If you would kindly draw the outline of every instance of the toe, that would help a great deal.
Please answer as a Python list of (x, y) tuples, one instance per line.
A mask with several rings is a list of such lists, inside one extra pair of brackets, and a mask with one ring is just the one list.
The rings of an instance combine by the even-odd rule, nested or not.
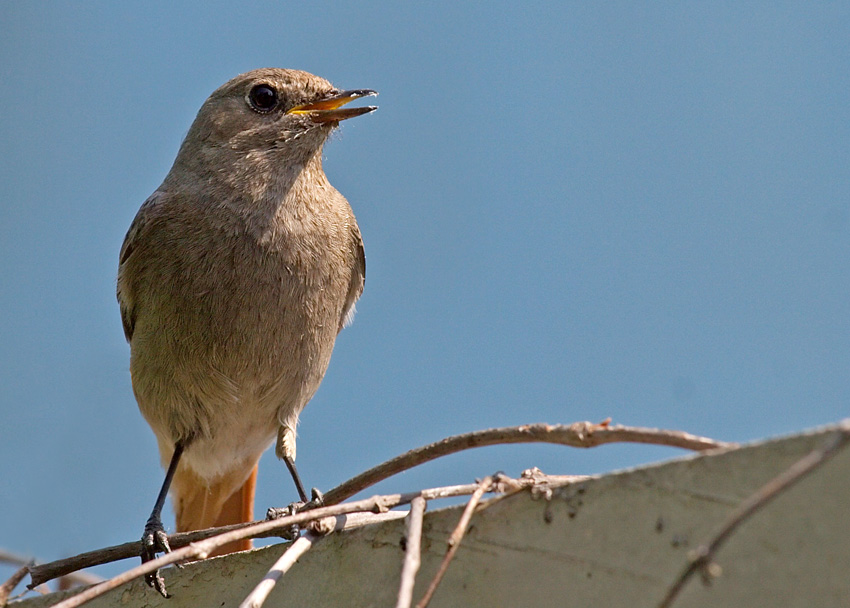
[[(171, 550), (167, 536), (160, 522), (152, 521), (147, 521), (141, 541), (142, 546), (141, 553), (141, 561), (144, 563), (153, 560), (157, 557), (157, 553), (169, 553)], [(169, 596), (166, 590), (164, 580), (160, 574), (159, 570), (145, 576), (146, 583), (160, 593), (163, 597), (168, 598)]]

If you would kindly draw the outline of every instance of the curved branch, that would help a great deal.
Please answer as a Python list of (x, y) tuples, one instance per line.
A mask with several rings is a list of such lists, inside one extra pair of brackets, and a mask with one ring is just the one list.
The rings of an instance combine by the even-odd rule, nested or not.
[(443, 456), (469, 449), (493, 445), (523, 443), (549, 443), (582, 448), (588, 448), (608, 443), (625, 442), (661, 445), (699, 451), (720, 448), (734, 447), (735, 444), (720, 442), (678, 431), (614, 425), (604, 423), (577, 422), (569, 425), (553, 425), (542, 423), (490, 429), (453, 436), (410, 451), (364, 472), (325, 493), (324, 504), (328, 505), (340, 503), (363, 490), (398, 473)]
[[(607, 443), (626, 442), (662, 445), (700, 451), (717, 448), (727, 448), (735, 445), (676, 431), (583, 422), (567, 425), (533, 424), (483, 430), (454, 436), (410, 451), (360, 474), (327, 492), (324, 497), (325, 505), (338, 504), (366, 488), (405, 470), (446, 455), (473, 448), (502, 444), (541, 442), (587, 448)], [(88, 552), (72, 557), (30, 567), (31, 588), (63, 575), (85, 568), (139, 556), (141, 551), (141, 541), (134, 541)], [(175, 549), (222, 534), (251, 526), (251, 522), (169, 535), (169, 545)], [(250, 537), (276, 536), (275, 533), (259, 532)]]
[[(474, 493), (480, 484), (470, 484), (462, 486), (450, 486), (409, 493), (378, 496), (358, 501), (318, 508), (273, 520), (255, 522), (172, 551), (89, 588), (56, 604), (53, 608), (76, 608), (97, 597), (130, 581), (144, 576), (168, 565), (192, 560), (205, 559), (215, 550), (233, 541), (267, 535), (279, 535), (282, 531), (290, 529), (292, 525), (301, 525), (327, 517), (360, 512), (384, 513), (391, 509), (408, 503), (420, 496), (426, 500)], [(502, 485), (510, 485), (518, 488), (527, 487), (540, 483), (537, 479), (520, 480), (507, 481)]]

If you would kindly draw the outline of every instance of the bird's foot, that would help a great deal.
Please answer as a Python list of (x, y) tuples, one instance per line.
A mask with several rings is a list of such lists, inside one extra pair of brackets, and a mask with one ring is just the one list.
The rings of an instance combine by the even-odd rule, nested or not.
[[(268, 508), (266, 516), (266, 520), (271, 520), (278, 519), (323, 506), (324, 502), (323, 494), (316, 488), (312, 488), (311, 493), (312, 499), (308, 502), (299, 501), (291, 503), (287, 506), (282, 508)], [(299, 536), (301, 528), (298, 524), (294, 524), (281, 532), (281, 537), (287, 540), (293, 540)]]
[[(141, 541), (142, 545), (141, 556), (142, 563), (148, 562), (156, 558), (156, 553), (169, 553), (171, 550), (164, 528), (160, 519), (151, 517), (146, 523)], [(164, 581), (158, 569), (152, 573), (146, 574), (145, 579), (147, 584), (152, 587), (164, 597), (168, 598), (169, 596), (166, 590)]]
[[(280, 508), (271, 507), (267, 511), (266, 520), (276, 520), (296, 514), (305, 503), (301, 502), (294, 502), (286, 507)], [(297, 524), (293, 524), (285, 528), (280, 531), (281, 538), (290, 541), (294, 540), (300, 536), (300, 526)]]
[(294, 502), (283, 508), (269, 508), (267, 511), (266, 520), (271, 520), (278, 519), (323, 506), (324, 502), (323, 494), (316, 488), (312, 488), (311, 494), (312, 496), (311, 500), (307, 502), (299, 501)]
[(311, 500), (302, 507), (299, 511), (305, 511), (324, 506), (324, 498), (323, 493), (314, 486), (311, 490)]

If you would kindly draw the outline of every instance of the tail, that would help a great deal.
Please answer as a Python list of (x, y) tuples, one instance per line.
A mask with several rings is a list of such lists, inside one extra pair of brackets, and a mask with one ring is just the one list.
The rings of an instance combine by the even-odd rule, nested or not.
[[(172, 494), (178, 532), (189, 531), (252, 521), (257, 471), (257, 464), (246, 475), (243, 469), (217, 479), (210, 483), (204, 481), (188, 468), (181, 466), (175, 475), (172, 485)], [(212, 555), (221, 555), (250, 549), (252, 545), (250, 538), (230, 543), (212, 553)]]

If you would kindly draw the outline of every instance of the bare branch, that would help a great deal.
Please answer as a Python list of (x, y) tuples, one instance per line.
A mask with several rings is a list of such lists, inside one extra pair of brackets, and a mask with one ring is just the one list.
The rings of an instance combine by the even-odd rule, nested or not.
[[(83, 572), (71, 572), (61, 576), (59, 582), (59, 590), (64, 590), (69, 589), (75, 586), (95, 584), (104, 580), (102, 577), (96, 575)], [(31, 574), (33, 568), (36, 568), (36, 561), (32, 558), (13, 553), (4, 549), (0, 549), (0, 563), (4, 563), (24, 567), (25, 574)], [(37, 585), (34, 584), (29, 586), (29, 590), (34, 590), (43, 593), (49, 593), (50, 591), (46, 586), (36, 589)], [(15, 574), (6, 584), (10, 583), (18, 573), (17, 571)], [(21, 579), (18, 579), (15, 585), (19, 584)], [(0, 593), (0, 599), (2, 599), (2, 593)], [(13, 589), (9, 589), (10, 594)]]
[(238, 608), (261, 608), (276, 584), (306, 552), (327, 534), (336, 531), (347, 530), (362, 526), (404, 517), (407, 514), (400, 512), (390, 512), (381, 514), (374, 514), (356, 513), (350, 516), (339, 516), (314, 522), (316, 530), (311, 530), (294, 541), (274, 564), (262, 580), (243, 601)]
[(21, 566), (28, 565), (34, 562), (34, 558), (27, 557), (8, 551), (4, 549), (0, 549), (0, 563), (4, 563), (12, 565)]
[(828, 461), (850, 442), (850, 422), (844, 421), (836, 432), (825, 441), (823, 445), (813, 450), (767, 483), (741, 503), (729, 517), (721, 528), (708, 543), (701, 544), (690, 556), (690, 562), (673, 583), (664, 598), (659, 604), (659, 608), (669, 608), (693, 574), (701, 570), (708, 581), (713, 575), (712, 570), (718, 570), (713, 560), (718, 550), (740, 525), (775, 498)]
[[(378, 496), (358, 501), (318, 508), (273, 520), (256, 522), (204, 540), (196, 542), (133, 568), (117, 576), (83, 591), (77, 595), (56, 604), (53, 608), (76, 608), (97, 597), (128, 582), (164, 567), (175, 563), (207, 558), (215, 549), (237, 540), (262, 536), (273, 536), (273, 532), (279, 533), (296, 525), (302, 526), (307, 523), (327, 517), (359, 512), (383, 513), (397, 506), (408, 504), (415, 498), (420, 496), (427, 500), (472, 494), (479, 488), (479, 484), (466, 484), (468, 485), (440, 487), (413, 493)], [(514, 480), (517, 486), (528, 487), (534, 485), (534, 480), (528, 479)]]
[[(719, 442), (677, 431), (663, 430), (584, 422), (568, 425), (535, 424), (485, 430), (459, 435), (413, 450), (373, 468), (330, 490), (324, 497), (325, 505), (335, 505), (370, 486), (398, 473), (428, 461), (463, 450), (491, 445), (530, 442), (544, 442), (585, 448), (608, 443), (621, 442), (647, 443), (696, 450), (733, 447), (734, 444)], [(70, 558), (33, 566), (30, 570), (32, 580), (29, 587), (33, 588), (57, 577), (86, 568), (123, 559), (138, 557), (141, 552), (141, 541), (134, 541), (81, 554)], [(250, 528), (257, 523), (245, 523), (197, 531), (169, 535), (169, 545), (176, 550), (221, 534)], [(260, 530), (239, 538), (256, 538), (280, 535), (276, 529), (269, 532)]]
[(323, 536), (311, 532), (307, 533), (295, 540), (279, 559), (275, 563), (259, 584), (252, 591), (239, 606), (239, 608), (261, 608), (278, 581), (296, 562), (302, 556)]
[(461, 540), (465, 534), (472, 516), (481, 498), (485, 492), (489, 491), (493, 483), (493, 477), (487, 477), (478, 484), (478, 488), (474, 491), (467, 504), (456, 527), (448, 540), (448, 549), (437, 572), (423, 597), (415, 608), (426, 608), (447, 571), (448, 567), (459, 547)]
[(23, 565), (5, 582), (0, 587), (0, 608), (5, 607), (12, 592), (25, 577), (28, 573), (28, 565)]
[(411, 509), (408, 516), (406, 535), (405, 557), (402, 570), (400, 586), (396, 608), (410, 608), (415, 582), (415, 578), (420, 566), (420, 549), (423, 519), (427, 503), (423, 497), (416, 497), (411, 502)]
[[(31, 581), (29, 587), (32, 588), (56, 578), (63, 576), (81, 569), (130, 558), (138, 558), (141, 553), (141, 541), (133, 541), (84, 553), (71, 557), (43, 564), (38, 564), (30, 567)], [(245, 523), (184, 533), (177, 533), (169, 536), (169, 545), (175, 549), (187, 546), (191, 543), (211, 537), (224, 531), (243, 528), (251, 524)]]
[(455, 436), (415, 449), (381, 464), (349, 480), (324, 494), (325, 504), (336, 504), (391, 476), (437, 458), (468, 449), (493, 445), (523, 443), (549, 443), (582, 448), (587, 448), (609, 443), (626, 442), (662, 445), (698, 451), (720, 448), (734, 447), (735, 444), (720, 442), (678, 431), (611, 425), (604, 423), (577, 422), (569, 425), (551, 425), (542, 423), (482, 430)]

